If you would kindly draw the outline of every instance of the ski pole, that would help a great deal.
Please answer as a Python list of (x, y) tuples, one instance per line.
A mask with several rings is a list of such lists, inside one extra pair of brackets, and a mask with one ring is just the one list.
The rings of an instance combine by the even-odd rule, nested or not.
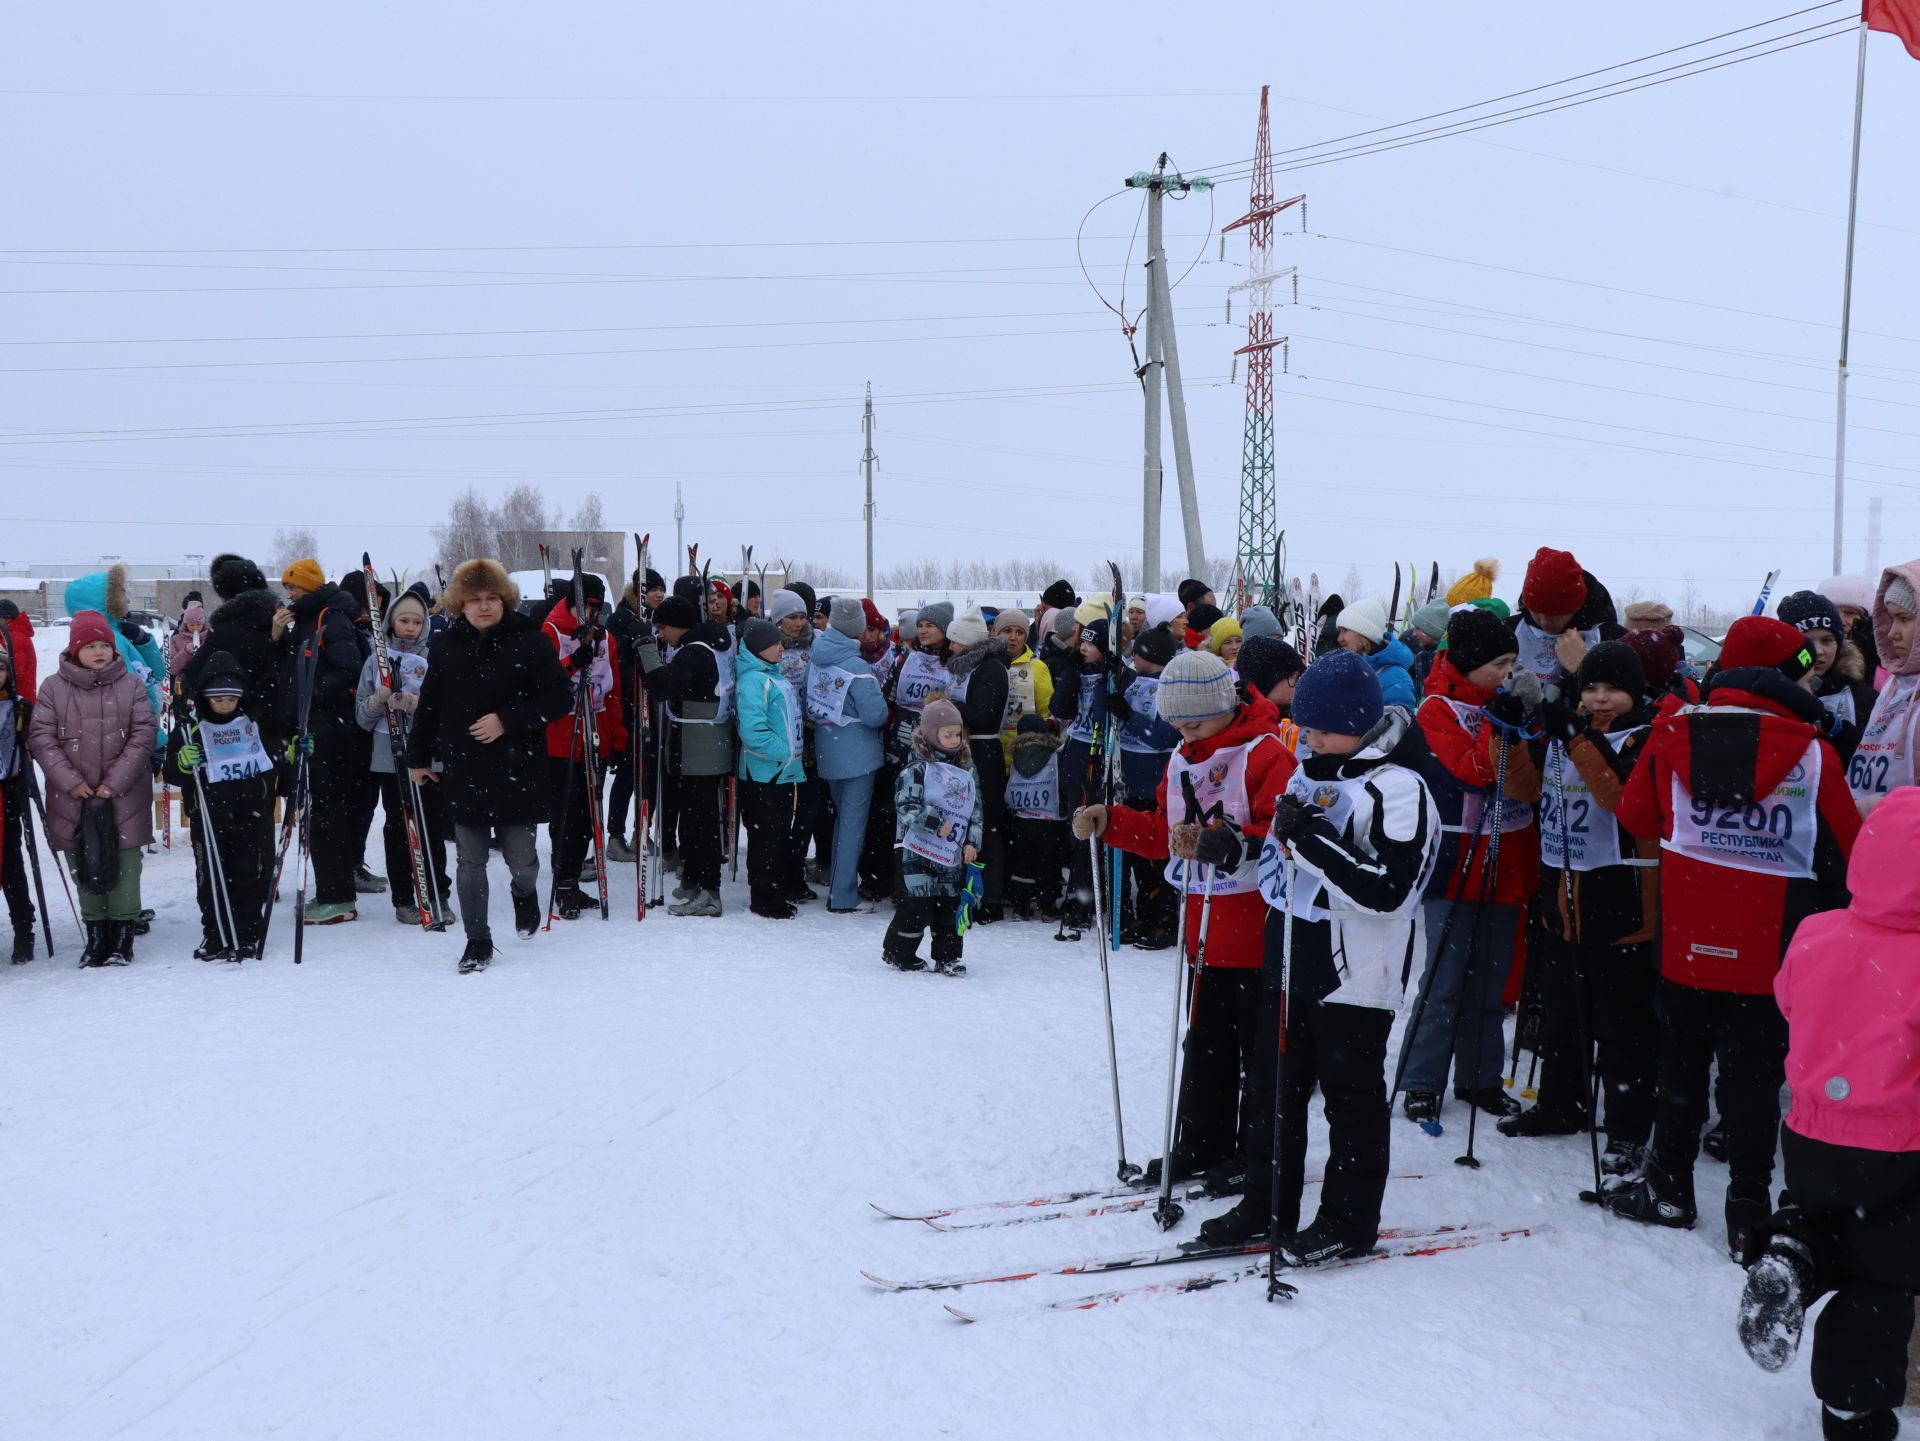
[[(1107, 1051), (1118, 1160), (1116, 1174), (1121, 1184), (1129, 1184), (1142, 1174), (1141, 1169), (1127, 1161), (1118, 1066), (1114, 1016), (1110, 982), (1109, 955), (1104, 926), (1099, 921), (1099, 890), (1096, 884), (1094, 895), (1096, 929), (1099, 933), (1098, 953), (1104, 1012)], [(1098, 839), (1090, 836), (1088, 840), (1091, 860), (1098, 875)]]
[(215, 920), (225, 949), (238, 953), (237, 927), (233, 918), (222, 858), (219, 854), (216, 834), (213, 827), (201, 767), (195, 766), (191, 773), (195, 791), (198, 824), (191, 826), (190, 835), (198, 842), (207, 866), (209, 888), (213, 896)]
[[(55, 955), (50, 915), (47, 904), (38, 846), (34, 831), (34, 802), (37, 798), (31, 770), (32, 761), (23, 759), (24, 792), (29, 798), (29, 804), (22, 816), (22, 833), (30, 864), (43, 932), (49, 958)], [(64, 871), (60, 871), (61, 877), (65, 882)]]
[(1283, 920), (1281, 982), (1274, 1084), (1273, 1153), (1271, 1165), (1268, 1274), (1268, 1302), (1288, 1298), (1278, 1279), (1278, 1258), (1280, 1242), (1280, 1187), (1286, 1137), (1285, 1116), (1285, 1076), (1290, 1018), (1290, 988), (1294, 927), (1294, 894), (1295, 872), (1289, 852), (1282, 865), (1286, 908)]
[[(1173, 1153), (1177, 1127), (1177, 1088), (1180, 1066), (1180, 1044), (1186, 1007), (1188, 959), (1186, 952), (1188, 899), (1183, 882), (1176, 946), (1175, 992), (1166, 1089), (1164, 1136), (1161, 1161), (1160, 1195), (1153, 1213), (1156, 1222), (1164, 1232), (1178, 1224), (1185, 1212), (1172, 1198), (1174, 1160)], [(1206, 884), (1210, 895), (1211, 876)]]

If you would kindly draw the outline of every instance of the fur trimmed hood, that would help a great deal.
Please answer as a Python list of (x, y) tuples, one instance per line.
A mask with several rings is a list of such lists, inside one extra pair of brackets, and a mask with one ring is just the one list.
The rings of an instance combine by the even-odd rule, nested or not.
[(963, 744), (957, 754), (939, 750), (917, 728), (912, 732), (910, 743), (914, 755), (924, 761), (941, 763), (974, 769), (970, 745)]
[(441, 596), (440, 607), (443, 613), (451, 616), (460, 614), (467, 599), (476, 594), (491, 592), (500, 595), (507, 611), (518, 610), (521, 598), (519, 589), (499, 562), (491, 559), (473, 559), (462, 562), (456, 567)]
[(1008, 644), (1003, 636), (991, 636), (987, 639), (951, 652), (946, 661), (947, 670), (956, 678), (970, 674), (991, 656), (996, 656), (1004, 662), (1010, 660)]

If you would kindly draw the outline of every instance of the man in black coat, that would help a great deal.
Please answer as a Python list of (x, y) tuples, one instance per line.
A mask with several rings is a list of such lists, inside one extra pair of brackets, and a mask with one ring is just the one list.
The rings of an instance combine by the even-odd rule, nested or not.
[(270, 753), (277, 753), (288, 737), (280, 706), (283, 687), (283, 651), (273, 635), (273, 619), (282, 602), (271, 592), (257, 564), (242, 556), (229, 553), (215, 556), (210, 568), (211, 584), (222, 603), (210, 614), (206, 639), (182, 669), (182, 693), (197, 694), (209, 656), (223, 652), (233, 658), (245, 675), (247, 689), (241, 707), (254, 720)]
[[(571, 711), (572, 687), (554, 649), (531, 618), (518, 612), (519, 590), (496, 561), (471, 559), (457, 567), (442, 596), (442, 610), (457, 617), (431, 642), (428, 667), (414, 718), (406, 762), (417, 784), (444, 784), (444, 809), (452, 815), (457, 851), (457, 884), (467, 945), (460, 964), (462, 972), (482, 969), (492, 959), (486, 868), (491, 839), (497, 835), (509, 869), (516, 932), (528, 938), (539, 928), (537, 826), (549, 817), (545, 726)], [(430, 770), (435, 758), (444, 763), (441, 774)]]
[(326, 925), (357, 919), (355, 874), (364, 854), (366, 831), (360, 803), (370, 775), (371, 738), (356, 721), (355, 694), (365, 653), (358, 628), (359, 606), (348, 593), (328, 581), (316, 560), (301, 558), (288, 567), (281, 579), (287, 602), (273, 616), (273, 635), (286, 649), (286, 681), (280, 702), (287, 733), (306, 736), (311, 855), (315, 890), (302, 919), (305, 924)]

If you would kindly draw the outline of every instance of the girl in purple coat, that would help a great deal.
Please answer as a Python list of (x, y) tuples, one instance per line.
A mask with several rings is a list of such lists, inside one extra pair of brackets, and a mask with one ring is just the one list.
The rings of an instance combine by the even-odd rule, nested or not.
[(143, 848), (153, 840), (151, 764), (158, 729), (145, 684), (131, 674), (116, 648), (109, 622), (99, 612), (81, 611), (73, 617), (68, 648), (60, 655), (57, 673), (43, 681), (27, 738), (29, 751), (47, 778), (47, 826), (51, 848), (67, 855), (70, 867), (79, 875), (78, 837), (83, 805), (93, 801), (111, 804), (117, 838), (117, 879), (106, 894), (80, 894), (80, 907), (87, 934), (81, 966), (122, 965), (131, 962), (134, 927), (141, 911), (140, 882)]
[(1890, 1441), (1899, 1430), (1895, 1409), (1903, 1399), (1915, 1293), (1920, 1291), (1920, 876), (1912, 862), (1920, 843), (1920, 788), (1902, 785), (1880, 799), (1856, 841), (1849, 865), (1850, 906), (1810, 916), (1800, 924), (1774, 983), (1775, 997), (1790, 1026), (1786, 1076), (1792, 1104), (1781, 1139), (1787, 1188), (1772, 1222), (1773, 1240), (1749, 1270), (1738, 1321), (1742, 1343), (1764, 1370), (1782, 1369), (1796, 1350), (1809, 1306), (1832, 1292), (1815, 1328), (1811, 1377), (1827, 1441)]

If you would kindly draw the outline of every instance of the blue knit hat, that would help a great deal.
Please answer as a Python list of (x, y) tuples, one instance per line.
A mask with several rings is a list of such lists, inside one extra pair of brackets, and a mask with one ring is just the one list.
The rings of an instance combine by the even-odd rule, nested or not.
[(1303, 728), (1353, 736), (1367, 735), (1381, 720), (1385, 709), (1381, 687), (1373, 667), (1364, 658), (1344, 650), (1332, 650), (1315, 659), (1302, 676), (1295, 690), (1290, 713), (1293, 721)]

